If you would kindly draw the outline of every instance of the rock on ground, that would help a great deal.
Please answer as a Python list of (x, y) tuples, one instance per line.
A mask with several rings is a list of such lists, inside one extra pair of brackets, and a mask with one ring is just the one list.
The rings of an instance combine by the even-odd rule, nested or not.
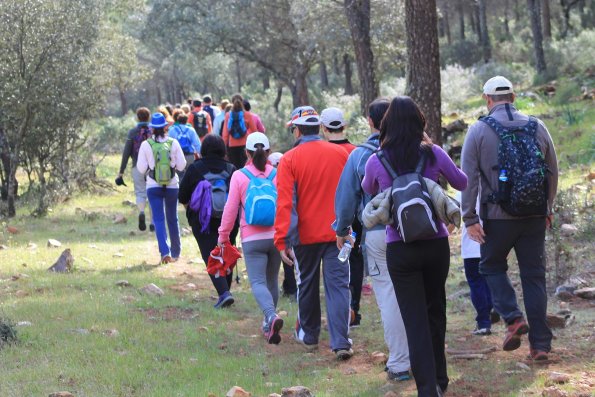
[(61, 392), (56, 392), (49, 394), (49, 397), (75, 397), (72, 393), (65, 391), (59, 391)]
[(574, 293), (575, 295), (580, 297), (581, 298), (591, 300), (595, 299), (595, 288), (591, 287), (593, 288), (583, 288), (575, 290)]
[(253, 395), (242, 388), (238, 386), (234, 386), (226, 393), (226, 397), (250, 397)]
[(127, 218), (123, 215), (121, 214), (117, 214), (114, 218), (113, 223), (116, 224), (126, 224), (127, 222)]
[(547, 388), (543, 390), (542, 395), (542, 397), (567, 397), (568, 395), (566, 392), (552, 386)]
[(140, 289), (140, 292), (145, 293), (151, 295), (159, 296), (163, 296), (164, 295), (164, 291), (153, 283), (147, 285)]
[(310, 390), (306, 387), (302, 386), (293, 386), (291, 387), (282, 389), (282, 397), (314, 397), (314, 396)]
[(269, 397), (282, 397), (280, 394), (276, 393), (272, 393), (267, 396)]
[(560, 228), (560, 232), (562, 235), (567, 237), (575, 235), (578, 231), (578, 229), (575, 225), (569, 224), (562, 224)]
[(398, 393), (397, 395), (394, 391), (389, 391), (384, 394), (384, 397), (398, 397)]
[(0, 250), (7, 250), (9, 247), (5, 245), (0, 245)]
[(566, 324), (566, 319), (564, 316), (551, 314), (547, 314), (546, 317), (546, 321), (549, 327), (554, 329), (559, 328), (565, 328)]
[(53, 239), (49, 239), (48, 238), (47, 247), (52, 248), (58, 248), (62, 246), (62, 244), (60, 241)]
[(120, 280), (116, 282), (116, 286), (123, 287), (129, 287), (131, 286), (130, 282), (127, 281), (129, 280)]
[(72, 271), (73, 266), (74, 262), (74, 259), (71, 253), (70, 249), (65, 249), (62, 253), (58, 259), (47, 271), (54, 272), (58, 272), (63, 273)]
[(562, 384), (566, 383), (570, 380), (570, 376), (568, 374), (557, 372), (550, 372), (548, 376), (548, 380), (552, 383), (558, 384)]
[(387, 355), (385, 353), (377, 351), (376, 351), (372, 353), (371, 358), (372, 362), (376, 364), (386, 364), (386, 363), (388, 359)]

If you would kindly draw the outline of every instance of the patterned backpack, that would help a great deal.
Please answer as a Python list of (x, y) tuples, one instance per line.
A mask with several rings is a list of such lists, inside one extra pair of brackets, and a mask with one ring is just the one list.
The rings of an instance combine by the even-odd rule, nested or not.
[(512, 127), (505, 127), (492, 117), (488, 116), (479, 119), (486, 124), (499, 136), (498, 157), (497, 169), (500, 175), (499, 180), (498, 191), (491, 194), (488, 198), (489, 202), (499, 204), (505, 212), (513, 216), (524, 216), (545, 215), (547, 211), (547, 181), (546, 177), (547, 169), (544, 157), (535, 137), (538, 125), (537, 119), (531, 116), (524, 126)]

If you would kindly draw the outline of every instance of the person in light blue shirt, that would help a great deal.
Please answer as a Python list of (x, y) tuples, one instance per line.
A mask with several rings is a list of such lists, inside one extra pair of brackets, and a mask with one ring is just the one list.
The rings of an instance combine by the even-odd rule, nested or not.
[(225, 119), (226, 109), (229, 104), (229, 101), (225, 99), (221, 101), (220, 107), (221, 111), (216, 115), (213, 121), (213, 133), (220, 136), (222, 135), (222, 127), (224, 119)]
[(197, 159), (200, 152), (201, 144), (197, 133), (191, 126), (187, 124), (188, 116), (182, 112), (176, 114), (175, 122), (168, 130), (168, 136), (175, 139), (179, 142), (184, 154), (186, 161), (186, 167), (184, 171), (178, 172), (178, 175), (181, 180), (189, 166)]

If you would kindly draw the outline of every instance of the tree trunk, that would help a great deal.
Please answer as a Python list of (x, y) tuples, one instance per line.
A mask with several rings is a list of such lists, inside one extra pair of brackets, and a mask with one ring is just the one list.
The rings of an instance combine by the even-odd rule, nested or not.
[(276, 97), (273, 104), (276, 113), (279, 113), (279, 105), (282, 98), (283, 86), (280, 84), (277, 85), (277, 90)]
[(341, 69), (341, 67), (337, 51), (334, 51), (333, 54), (332, 67), (333, 65), (333, 71), (336, 76), (340, 76), (342, 72)]
[(566, 38), (571, 28), (570, 21), (570, 12), (573, 7), (578, 4), (579, 0), (560, 0), (561, 5), (563, 13), (563, 28), (561, 34), (561, 38)]
[(491, 45), (487, 23), (486, 8), (487, 4), (486, 3), (487, 0), (478, 0), (479, 20), (479, 26), (483, 58), (485, 63), (489, 62), (491, 58)]
[(328, 75), (326, 62), (322, 59), (319, 63), (320, 78), (321, 84), (321, 88), (326, 89), (330, 86), (329, 85)]
[(504, 0), (504, 29), (506, 39), (510, 38), (509, 16), (509, 0)]
[(242, 77), (240, 59), (238, 58), (236, 58), (235, 63), (237, 88), (237, 92), (240, 93), (241, 93), (242, 83)]
[(443, 13), (444, 26), (445, 32), (447, 39), (447, 44), (450, 45), (452, 44), (452, 40), (450, 24), (450, 17), (449, 2), (445, 1)]
[(270, 77), (268, 72), (264, 74), (262, 78), (263, 88), (263, 90), (267, 90), (270, 89)]
[(542, 9), (543, 31), (543, 35), (546, 40), (551, 40), (552, 36), (551, 27), (551, 17), (549, 0), (541, 0), (542, 2)]
[(294, 108), (300, 106), (309, 105), (309, 99), (307, 79), (307, 70), (302, 67), (298, 67), (295, 74), (294, 83), (290, 88), (292, 93), (292, 99)]
[(12, 217), (16, 216), (16, 201), (18, 190), (18, 182), (16, 176), (16, 171), (19, 163), (18, 154), (17, 150), (21, 149), (18, 147), (14, 147), (15, 152), (10, 154), (10, 164), (8, 185), (7, 200), (7, 205), (8, 217)]
[(474, 25), (474, 33), (476, 33), (478, 42), (481, 46), (482, 40), (480, 18), (480, 10), (478, 0), (473, 0), (472, 8), (471, 9), (472, 13), (472, 17), (474, 22), (473, 27)]
[(541, 22), (540, 4), (540, 0), (527, 0), (529, 14), (531, 21), (531, 27), (533, 36), (534, 52), (537, 74), (543, 75), (546, 71), (546, 65), (543, 47), (543, 42)]
[(466, 39), (465, 32), (465, 13), (462, 1), (463, 0), (459, 0), (458, 4), (458, 8), (459, 24), (459, 37), (462, 42)]
[(45, 176), (45, 168), (40, 164), (37, 174), (40, 189), (39, 192), (38, 203), (37, 207), (33, 213), (36, 216), (43, 216), (47, 215), (48, 204), (47, 195), (47, 182)]
[(436, 0), (405, 0), (405, 7), (406, 16), (405, 23), (407, 38), (407, 52), (406, 93), (418, 104), (425, 115), (427, 123), (426, 131), (437, 145), (442, 145), (441, 114), (441, 95), (439, 49), (437, 33)]
[(354, 91), (352, 81), (352, 75), (351, 60), (349, 54), (345, 53), (343, 57), (344, 74), (345, 80), (345, 95), (353, 95)]
[(121, 112), (122, 116), (125, 116), (128, 111), (128, 107), (126, 95), (124, 91), (120, 87), (119, 90), (118, 88), (121, 105)]
[(370, 0), (344, 0), (344, 7), (349, 23), (354, 50), (360, 86), (360, 107), (362, 114), (366, 114), (367, 107), (372, 101), (378, 97), (379, 89), (375, 74), (375, 68), (374, 55), (371, 48), (370, 31)]
[(514, 11), (515, 27), (515, 31), (516, 31), (520, 30), (518, 29), (521, 23), (521, 8), (519, 2), (521, 0), (513, 0), (514, 2)]

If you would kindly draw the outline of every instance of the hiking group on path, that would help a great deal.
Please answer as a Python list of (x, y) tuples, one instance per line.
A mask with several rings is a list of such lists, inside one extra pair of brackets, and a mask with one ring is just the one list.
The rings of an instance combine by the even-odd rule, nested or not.
[[(545, 232), (553, 220), (552, 209), (558, 182), (557, 160), (552, 138), (541, 120), (521, 114), (514, 106), (515, 94), (511, 82), (500, 75), (487, 80), (482, 90), (489, 114), (470, 126), (462, 149), (461, 168), (425, 133), (426, 118), (411, 97), (379, 98), (369, 104), (366, 116), (371, 131), (365, 143), (353, 145), (345, 137), (346, 122), (342, 110), (332, 107), (319, 112), (307, 105), (294, 109), (286, 126), (296, 142), (285, 154), (273, 151), (260, 117), (251, 111), (250, 103), (237, 94), (217, 107), (208, 96), (174, 108), (161, 107), (152, 116), (147, 108), (137, 109), (138, 126), (129, 130), (116, 183), (121, 186), (128, 161), (132, 157), (132, 178), (139, 212), (138, 229), (147, 230), (146, 201), (151, 209), (150, 230), (155, 232), (163, 265), (180, 259), (181, 249), (177, 204), (182, 204), (218, 298), (215, 309), (228, 307), (234, 303), (231, 287), (234, 264), (243, 253), (252, 293), (263, 314), (262, 333), (268, 343), (280, 344), (284, 320), (276, 313), (280, 290), (278, 281), (280, 266), (284, 267), (283, 293), (297, 300), (298, 310), (293, 339), (309, 350), (318, 348), (321, 326), (320, 279), (322, 275), (330, 347), (340, 361), (354, 356), (348, 328), (361, 325), (360, 303), (365, 275), (370, 278), (380, 312), (389, 355), (385, 370), (389, 380), (404, 381), (414, 378), (419, 396), (443, 396), (449, 384), (445, 354), (446, 308), (445, 286), (450, 264), (449, 231), (464, 222), (461, 252), (472, 301), (477, 314), (474, 335), (491, 335), (491, 325), (502, 317), (506, 324), (503, 351), (519, 349), (522, 335), (528, 334), (530, 360), (547, 360), (553, 336), (546, 322), (547, 302), (544, 251)], [(513, 248), (518, 259), (526, 316), (521, 311), (509, 277), (507, 258)], [(448, 197), (437, 183), (440, 177), (458, 191), (458, 202)], [(239, 231), (241, 252), (236, 246)]]

